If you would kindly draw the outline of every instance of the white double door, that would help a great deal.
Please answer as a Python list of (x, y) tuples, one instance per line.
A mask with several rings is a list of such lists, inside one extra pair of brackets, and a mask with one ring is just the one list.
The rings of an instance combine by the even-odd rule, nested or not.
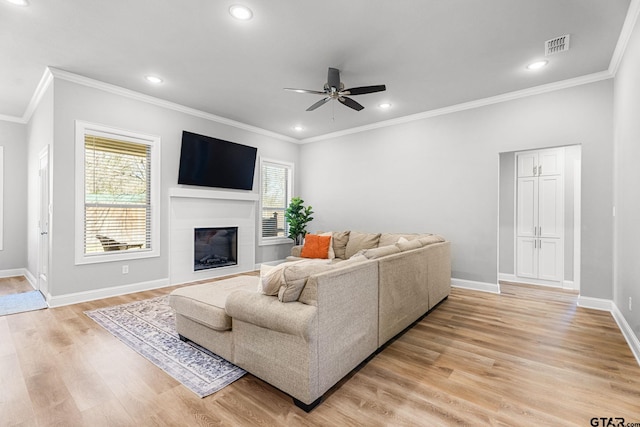
[(516, 241), (516, 276), (529, 279), (536, 279), (545, 284), (562, 286), (564, 271), (564, 185), (563, 173), (564, 152), (562, 148), (517, 154), (517, 172)]

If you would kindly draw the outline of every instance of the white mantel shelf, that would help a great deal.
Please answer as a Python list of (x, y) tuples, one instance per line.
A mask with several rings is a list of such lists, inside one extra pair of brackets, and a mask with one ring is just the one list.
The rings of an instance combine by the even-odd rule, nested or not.
[(235, 200), (259, 201), (259, 194), (252, 192), (230, 191), (226, 191), (202, 189), (180, 188), (169, 188), (169, 197), (193, 198), (212, 199)]

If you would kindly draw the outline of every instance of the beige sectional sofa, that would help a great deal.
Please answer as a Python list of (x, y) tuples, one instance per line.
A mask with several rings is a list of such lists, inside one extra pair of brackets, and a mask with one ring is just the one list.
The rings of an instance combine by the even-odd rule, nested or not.
[(196, 342), (292, 396), (296, 405), (308, 411), (317, 405), (326, 391), (395, 336), (411, 325), (448, 296), (450, 289), (450, 243), (438, 236), (423, 234), (387, 234), (348, 232), (333, 232), (332, 245), (336, 259), (322, 261), (300, 259), (300, 247), (294, 247), (288, 262), (278, 267), (281, 272), (280, 296), (260, 293), (263, 278), (255, 276), (241, 276), (210, 283), (179, 288), (171, 293), (170, 303), (176, 312), (176, 327), (182, 338)]

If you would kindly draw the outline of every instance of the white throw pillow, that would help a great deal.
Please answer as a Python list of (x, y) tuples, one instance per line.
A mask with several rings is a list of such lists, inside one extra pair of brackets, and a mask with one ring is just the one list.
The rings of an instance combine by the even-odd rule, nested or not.
[(293, 264), (286, 262), (275, 266), (271, 266), (263, 264), (262, 263), (260, 271), (259, 292), (269, 296), (277, 295), (281, 284), (283, 271), (287, 266)]

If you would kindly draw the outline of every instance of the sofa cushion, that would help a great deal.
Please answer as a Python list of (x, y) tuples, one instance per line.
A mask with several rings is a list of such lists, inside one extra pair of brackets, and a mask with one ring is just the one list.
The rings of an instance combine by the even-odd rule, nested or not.
[(282, 263), (276, 266), (272, 266), (262, 264), (260, 270), (260, 279), (258, 287), (258, 292), (273, 296), (278, 294), (278, 291), (281, 284), (283, 270), (289, 263)]
[(381, 233), (381, 235), (379, 241), (379, 247), (393, 245), (398, 242), (400, 238), (405, 236), (404, 234), (394, 233)]
[(394, 254), (402, 252), (396, 245), (392, 244), (385, 246), (381, 246), (377, 248), (366, 249), (361, 253), (368, 259), (375, 259), (389, 255)]
[(401, 251), (405, 251), (420, 248), (424, 245), (418, 240), (407, 240), (405, 241), (399, 241), (396, 245), (400, 250)]
[(340, 232), (332, 232), (333, 238), (333, 248), (335, 253), (335, 257), (341, 259), (347, 259), (346, 254), (346, 247), (349, 241), (350, 231), (344, 231)]
[(373, 248), (378, 247), (379, 240), (381, 233), (363, 233), (352, 231), (349, 236), (349, 239), (346, 246), (346, 251), (345, 256), (347, 259), (351, 257), (361, 250)]
[(332, 235), (324, 235), (306, 234), (304, 244), (300, 254), (302, 258), (330, 259), (329, 255), (329, 251), (332, 241)]
[(308, 264), (310, 263), (296, 263), (296, 264), (289, 266), (283, 270), (283, 279), (278, 294), (279, 301), (284, 302), (290, 302), (297, 301), (305, 286), (309, 277), (314, 274), (322, 272), (332, 268), (329, 264), (325, 263), (322, 264), (318, 263)]
[(251, 292), (255, 292), (259, 278), (255, 276), (239, 276), (228, 279), (201, 284), (188, 286), (176, 289), (170, 294), (169, 299), (170, 306), (177, 312), (186, 317), (194, 321), (209, 327), (214, 330), (223, 331), (231, 329), (231, 318), (225, 313), (225, 303), (228, 295), (237, 290), (246, 290)]
[(428, 236), (422, 237), (417, 240), (424, 246), (425, 246), (436, 243), (443, 242), (446, 240), (442, 237), (438, 235), (430, 235)]

